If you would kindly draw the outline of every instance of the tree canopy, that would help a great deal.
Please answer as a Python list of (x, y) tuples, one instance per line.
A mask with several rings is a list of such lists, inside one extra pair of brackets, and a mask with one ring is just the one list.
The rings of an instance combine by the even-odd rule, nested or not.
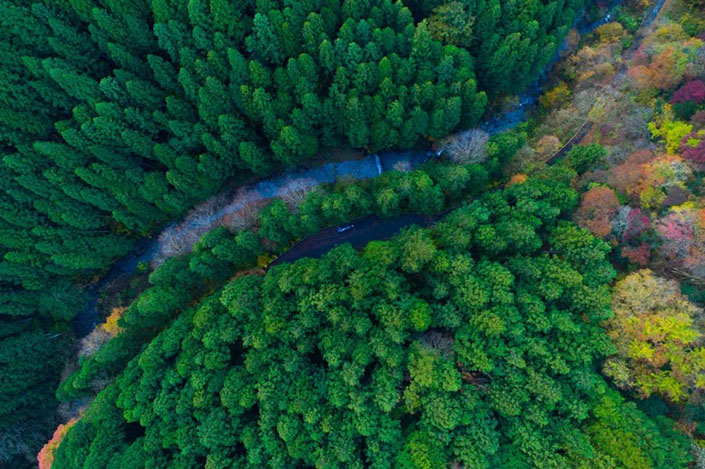
[(53, 467), (292, 467), (442, 467), (455, 463), (468, 467), (684, 467), (688, 460), (687, 443), (667, 423), (653, 421), (608, 388), (593, 364), (615, 350), (599, 323), (611, 316), (608, 284), (615, 274), (605, 257), (610, 247), (562, 217), (576, 207), (578, 195), (560, 182), (555, 170), (552, 179), (525, 181), (466, 204), (429, 229), (408, 228), (390, 241), (371, 242), (360, 253), (343, 244), (320, 259), (306, 259), (272, 268), (265, 276), (241, 274), (185, 310), (120, 371), (115, 381), (101, 392), (82, 418), (72, 426), (57, 449)]
[(677, 282), (656, 276), (648, 268), (626, 276), (616, 284), (612, 302), (615, 316), (606, 323), (608, 333), (617, 347), (618, 354), (605, 363), (605, 373), (613, 378), (620, 387), (633, 389), (644, 396), (659, 394), (672, 401), (683, 401), (697, 389), (705, 390), (705, 350), (702, 346), (703, 336), (697, 325), (701, 310), (682, 295)]
[[(323, 148), (350, 147), (376, 151), (388, 148), (407, 148), (477, 122), (485, 109), (486, 93), (517, 91), (517, 77), (533, 80), (564, 34), (583, 1), (530, 2), (517, 11), (494, 2), (465, 5), (471, 17), (477, 17), (474, 35), (489, 34), (488, 39), (459, 46), (432, 36), (425, 21), (417, 22), (403, 2), (324, 1), (286, 2), (225, 1), (45, 2), (38, 0), (0, 1), (3, 23), (0, 52), (3, 64), (0, 130), (3, 190), (0, 208), (0, 245), (4, 257), (0, 279), (8, 292), (16, 287), (38, 292), (35, 308), (42, 314), (66, 319), (76, 311), (55, 301), (76, 277), (100, 271), (133, 246), (133, 237), (150, 234), (196, 202), (216, 192), (226, 180), (244, 180), (308, 161)], [(484, 54), (517, 55), (516, 70), (508, 60), (492, 59), (511, 72), (512, 80), (481, 79), (490, 86), (479, 89), (477, 74), (495, 73), (476, 56)], [(535, 18), (530, 28), (523, 27), (525, 13)], [(7, 294), (13, 307), (22, 301)]]
[[(438, 37), (417, 8), (419, 2), (345, 0), (265, 1), (243, 0), (86, 0), (63, 2), (47, 0), (0, 0), (0, 262), (1, 328), (17, 319), (35, 318), (23, 348), (32, 356), (34, 334), (54, 333), (54, 320), (60, 330), (84, 306), (86, 286), (134, 247), (137, 238), (149, 236), (200, 201), (218, 192), (227, 183), (240, 183), (308, 162), (328, 148), (350, 148), (374, 151), (391, 148), (407, 148), (442, 137), (457, 128), (475, 125), (485, 110), (489, 95), (515, 92), (537, 76), (581, 8), (583, 0), (537, 1), (505, 7), (501, 2), (465, 2), (463, 8), (474, 21), (472, 42)], [(32, 395), (31, 379), (25, 388), (18, 384), (0, 389), (2, 400)], [(13, 344), (0, 335), (0, 347), (13, 349)], [(34, 362), (43, 362), (44, 351), (35, 350)]]

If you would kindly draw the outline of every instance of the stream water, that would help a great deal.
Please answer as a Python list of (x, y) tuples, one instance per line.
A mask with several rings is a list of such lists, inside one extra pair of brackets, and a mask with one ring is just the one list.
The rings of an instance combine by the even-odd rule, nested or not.
[[(305, 181), (312, 186), (334, 182), (342, 178), (363, 179), (371, 178), (402, 165), (410, 170), (438, 155), (427, 149), (405, 151), (388, 151), (378, 154), (368, 155), (361, 159), (325, 164), (319, 167), (302, 170), (295, 169), (259, 182), (248, 189), (248, 200), (264, 200), (282, 196), (293, 180)], [(150, 262), (160, 251), (159, 235), (155, 238), (140, 240), (131, 254), (117, 261), (104, 277), (89, 288), (87, 306), (72, 319), (71, 326), (76, 336), (80, 338), (86, 335), (98, 324), (99, 318), (97, 307), (100, 290), (119, 276), (134, 272), (140, 262)], [(537, 103), (548, 74), (566, 47), (565, 43), (559, 47), (551, 61), (547, 64), (541, 77), (520, 96), (513, 107), (485, 121), (480, 128), (491, 134), (510, 129), (527, 119), (528, 109)], [(373, 220), (373, 225), (377, 234), (388, 231), (386, 224), (395, 232), (402, 227), (419, 221), (417, 216), (406, 216), (405, 220)], [(237, 204), (228, 204), (206, 217), (200, 216), (196, 222), (201, 226), (214, 223), (228, 213), (239, 210)], [(581, 35), (594, 31), (597, 27), (610, 21), (612, 9), (618, 4), (620, 0), (613, 0), (605, 17), (593, 23), (579, 22), (576, 26)], [(650, 25), (657, 16), (666, 0), (659, 0), (642, 23), (642, 27)], [(372, 230), (365, 230), (365, 234), (352, 234), (358, 244), (375, 238)], [(180, 223), (188, 225), (189, 217)], [(173, 229), (173, 225), (164, 230)], [(342, 242), (347, 237), (341, 237)]]

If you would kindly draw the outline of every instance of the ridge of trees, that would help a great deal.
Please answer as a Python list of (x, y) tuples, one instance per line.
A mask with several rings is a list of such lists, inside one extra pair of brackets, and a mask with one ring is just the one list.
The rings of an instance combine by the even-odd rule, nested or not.
[[(687, 439), (666, 419), (650, 418), (609, 388), (595, 366), (595, 361), (616, 351), (600, 323), (611, 317), (609, 283), (616, 273), (605, 258), (611, 247), (566, 219), (578, 204), (578, 194), (567, 185), (576, 174), (558, 166), (541, 178), (529, 178), (465, 204), (430, 229), (409, 228), (390, 241), (369, 243), (360, 254), (344, 244), (320, 259), (306, 259), (272, 268), (265, 276), (238, 275), (221, 288), (211, 283), (201, 301), (179, 298), (183, 310), (125, 366), (70, 429), (56, 451), (53, 468), (92, 467), (261, 467), (265, 466), (386, 467), (445, 467), (453, 463), (471, 467), (686, 467), (690, 459)], [(189, 269), (183, 259), (179, 266), (171, 261), (155, 273)], [(154, 303), (162, 307), (169, 296)]]
[[(94, 395), (97, 383), (113, 377), (164, 327), (182, 313), (184, 305), (193, 303), (238, 271), (256, 268), (289, 247), (296, 240), (315, 233), (323, 228), (373, 214), (386, 218), (403, 213), (437, 213), (483, 191), (491, 180), (496, 178), (498, 169), (524, 144), (524, 135), (520, 130), (497, 135), (491, 139), (486, 163), (465, 165), (433, 163), (412, 172), (389, 172), (369, 180), (338, 183), (329, 187), (319, 187), (308, 193), (303, 201), (293, 208), (278, 198), (259, 210), (256, 226), (232, 232), (224, 228), (218, 228), (204, 235), (188, 255), (169, 258), (149, 276), (151, 287), (142, 293), (123, 314), (118, 323), (126, 331), (111, 340), (95, 354), (79, 361), (79, 368), (62, 382), (57, 394), (62, 401)], [(496, 168), (490, 176), (485, 168)], [(569, 171), (563, 178), (569, 178), (573, 173)]]
[[(582, 1), (525, 2), (509, 5), (496, 1), (464, 3), (464, 14), (474, 19), (473, 39), (465, 48), (435, 40), (424, 21), (417, 23), (402, 2), (309, 1), (305, 2), (193, 1), (130, 2), (126, 3), (89, 1), (57, 5), (34, 0), (2, 3), (5, 24), (2, 51), (5, 64), (2, 129), (4, 196), (2, 281), (35, 292), (50, 284), (50, 292), (40, 293), (38, 302), (28, 307), (25, 295), (7, 293), (7, 304), (58, 318), (71, 317), (80, 301), (67, 301), (73, 277), (98, 272), (131, 249), (131, 236), (145, 236), (196, 202), (214, 193), (227, 179), (243, 180), (304, 162), (326, 147), (347, 146), (375, 151), (390, 148), (409, 148), (423, 140), (441, 138), (457, 127), (470, 127), (483, 114), (487, 93), (511, 92), (536, 76), (572, 22)], [(483, 91), (478, 90), (476, 74), (482, 75)]]

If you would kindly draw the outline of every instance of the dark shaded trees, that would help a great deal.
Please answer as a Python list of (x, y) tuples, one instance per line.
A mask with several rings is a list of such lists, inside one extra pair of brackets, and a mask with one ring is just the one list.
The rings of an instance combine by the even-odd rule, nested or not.
[[(148, 235), (196, 202), (216, 192), (225, 180), (242, 180), (307, 161), (321, 148), (347, 146), (375, 151), (388, 148), (409, 148), (426, 139), (437, 139), (457, 128), (475, 124), (485, 109), (486, 97), (475, 78), (476, 58), (507, 38), (497, 37), (483, 45), (433, 37), (424, 21), (416, 25), (409, 9), (401, 2), (351, 3), (306, 2), (294, 5), (278, 2), (192, 2), (187, 6), (171, 2), (120, 4), (94, 0), (59, 5), (35, 0), (2, 3), (3, 31), (0, 39), (3, 62), (0, 129), (2, 146), (3, 199), (0, 204), (1, 281), (8, 287), (39, 291), (39, 285), (63, 285), (99, 272), (133, 246), (132, 237)], [(465, 5), (478, 17), (473, 37), (482, 37), (480, 26), (496, 21), (517, 26), (510, 17), (522, 13), (509, 10), (494, 14), (497, 4)], [(558, 39), (574, 8), (572, 4), (557, 14), (530, 10)], [(532, 72), (515, 70), (514, 78)], [(54, 291), (36, 297), (53, 298)]]
[[(0, 204), (0, 224), (3, 261), (0, 278), (5, 284), (36, 291), (39, 285), (60, 285), (98, 273), (133, 246), (132, 237), (148, 235), (196, 202), (215, 193), (226, 180), (242, 180), (306, 161), (322, 148), (348, 146), (374, 151), (390, 148), (409, 148), (426, 139), (437, 139), (457, 128), (475, 124), (485, 109), (486, 97), (475, 77), (476, 58), (504, 40), (501, 36), (481, 45), (434, 37), (423, 21), (418, 25), (402, 2), (336, 4), (332, 3), (228, 2), (156, 3), (139, 2), (130, 6), (94, 0), (57, 5), (36, 0), (3, 3), (2, 57), (3, 63), (0, 128), (2, 144), (3, 199)], [(532, 12), (559, 37), (573, 4), (560, 15)], [(494, 14), (496, 4), (466, 5), (477, 18), (474, 38)], [(511, 16), (520, 12), (501, 11), (495, 21), (511, 24)], [(515, 70), (514, 77), (531, 72)], [(496, 83), (504, 91), (515, 91)]]

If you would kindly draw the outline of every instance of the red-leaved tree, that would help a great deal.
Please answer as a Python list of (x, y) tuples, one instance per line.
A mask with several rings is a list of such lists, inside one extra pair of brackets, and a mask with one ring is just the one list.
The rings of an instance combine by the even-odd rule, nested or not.
[(73, 418), (65, 424), (59, 425), (55, 431), (52, 437), (41, 449), (37, 456), (38, 465), (39, 469), (51, 469), (55, 458), (55, 452), (62, 440), (70, 429), (78, 420), (78, 418)]
[(701, 130), (699, 131), (694, 131), (689, 134), (682, 140), (681, 147), (681, 153), (683, 158), (695, 164), (701, 169), (705, 162), (705, 130)]
[(641, 266), (645, 266), (649, 263), (651, 252), (651, 248), (648, 243), (642, 243), (637, 246), (626, 246), (622, 247), (621, 251), (621, 255), (628, 260), (633, 263), (637, 264)]
[(589, 230), (597, 236), (603, 238), (609, 235), (612, 231), (611, 218), (616, 215), (620, 205), (618, 200), (613, 190), (604, 186), (599, 186), (591, 189), (583, 195), (580, 207), (576, 213), (576, 220), (579, 225)]
[(673, 95), (671, 99), (672, 104), (685, 102), (688, 101), (692, 101), (697, 104), (705, 102), (705, 83), (701, 80), (693, 80), (680, 87)]

